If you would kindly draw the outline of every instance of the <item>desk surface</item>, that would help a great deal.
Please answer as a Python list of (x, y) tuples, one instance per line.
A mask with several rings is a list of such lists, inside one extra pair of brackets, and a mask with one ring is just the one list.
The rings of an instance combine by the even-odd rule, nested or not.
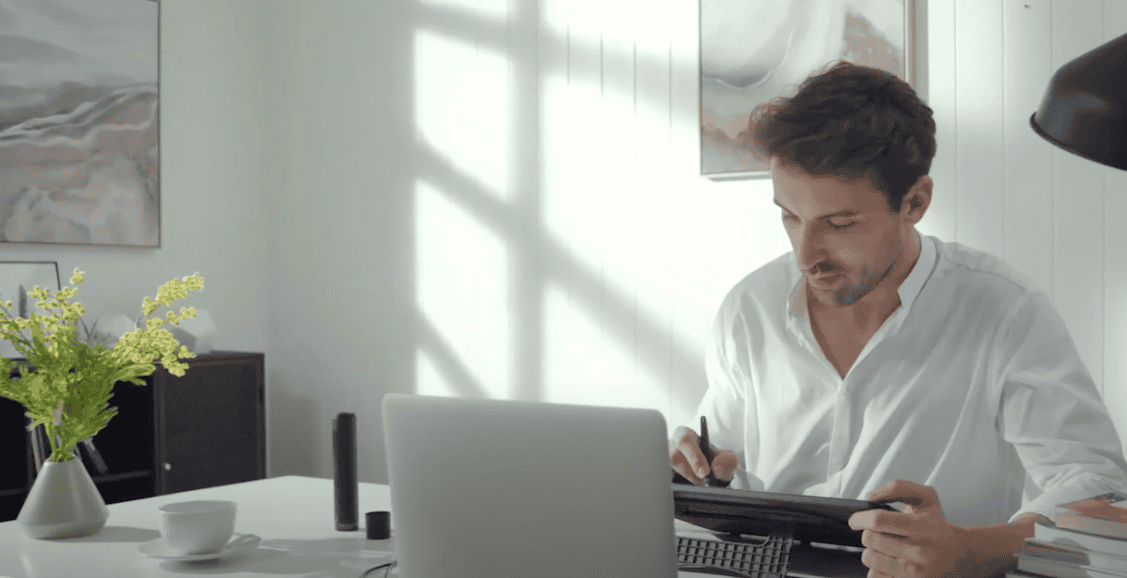
[[(24, 578), (89, 577), (122, 578), (195, 574), (234, 576), (341, 577), (356, 578), (365, 570), (394, 559), (393, 540), (368, 541), (363, 530), (363, 512), (389, 509), (390, 495), (388, 486), (359, 483), (360, 532), (338, 532), (335, 527), (332, 479), (287, 476), (177, 493), (108, 505), (110, 514), (105, 527), (93, 536), (60, 540), (36, 540), (26, 537), (16, 521), (0, 523), (0, 577)], [(238, 504), (234, 532), (260, 535), (262, 542), (256, 550), (224, 560), (188, 564), (145, 557), (137, 552), (138, 545), (159, 536), (159, 506), (169, 503), (205, 499), (230, 500)]]
[[(127, 578), (143, 576), (179, 576), (201, 574), (216, 576), (253, 576), (276, 575), (289, 577), (356, 578), (369, 568), (394, 560), (394, 518), (392, 540), (368, 541), (363, 530), (365, 511), (390, 510), (390, 494), (387, 485), (359, 483), (360, 532), (335, 531), (332, 479), (287, 476), (179, 493), (109, 505), (110, 516), (104, 529), (92, 536), (61, 540), (35, 540), (26, 537), (16, 521), (0, 523), (0, 578), (52, 578), (73, 576)], [(258, 549), (223, 560), (188, 564), (145, 557), (137, 552), (138, 545), (159, 536), (158, 507), (167, 503), (205, 499), (231, 500), (238, 503), (235, 532), (256, 534), (263, 539)], [(842, 578), (866, 575), (843, 569)], [(709, 576), (696, 573), (681, 573), (685, 578)]]

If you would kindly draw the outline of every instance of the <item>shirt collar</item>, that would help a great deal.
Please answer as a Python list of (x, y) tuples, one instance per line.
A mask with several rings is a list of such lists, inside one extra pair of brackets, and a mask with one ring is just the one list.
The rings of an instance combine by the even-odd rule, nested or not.
[[(898, 293), (901, 303), (900, 308), (907, 313), (929, 277), (933, 269), (937, 259), (936, 249), (932, 238), (921, 234), (916, 231), (921, 246), (920, 254), (908, 277), (902, 282), (898, 289)], [(787, 303), (787, 315), (789, 320), (805, 320), (807, 316), (805, 296), (803, 290), (802, 276), (795, 268), (796, 278)]]
[(912, 305), (930, 276), (937, 258), (936, 250), (933, 239), (917, 233), (921, 247), (919, 256), (909, 275), (897, 290), (901, 301), (901, 307), (906, 313), (910, 311)]

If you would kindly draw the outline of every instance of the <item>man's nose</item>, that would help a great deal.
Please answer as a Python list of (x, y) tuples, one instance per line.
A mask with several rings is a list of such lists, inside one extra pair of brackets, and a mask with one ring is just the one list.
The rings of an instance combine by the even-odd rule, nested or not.
[(814, 275), (824, 273), (825, 261), (825, 253), (820, 234), (808, 227), (806, 227), (798, 232), (797, 258), (799, 266), (804, 273)]

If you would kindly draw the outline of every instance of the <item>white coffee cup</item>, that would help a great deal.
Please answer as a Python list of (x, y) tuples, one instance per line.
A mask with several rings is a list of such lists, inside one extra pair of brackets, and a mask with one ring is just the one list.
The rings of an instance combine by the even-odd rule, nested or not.
[(167, 543), (175, 550), (185, 555), (203, 554), (217, 552), (225, 546), (233, 534), (236, 511), (236, 503), (231, 501), (186, 501), (161, 506), (160, 530)]

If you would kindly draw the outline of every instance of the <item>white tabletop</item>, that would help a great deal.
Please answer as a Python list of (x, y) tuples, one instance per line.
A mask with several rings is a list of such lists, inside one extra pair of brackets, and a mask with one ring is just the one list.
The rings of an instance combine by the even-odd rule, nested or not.
[[(317, 478), (285, 476), (107, 505), (110, 513), (105, 528), (92, 536), (58, 540), (36, 540), (27, 537), (16, 521), (0, 523), (0, 577), (22, 578), (178, 576), (194, 574), (241, 576), (283, 575), (289, 577), (356, 578), (369, 568), (394, 560), (394, 530), (392, 540), (366, 540), (364, 512), (390, 509), (390, 493), (386, 485), (359, 483), (359, 531), (343, 532), (335, 530), (333, 480)], [(168, 503), (200, 499), (229, 500), (237, 503), (235, 532), (259, 535), (263, 540), (257, 549), (222, 560), (187, 563), (143, 557), (137, 550), (140, 544), (158, 537), (158, 507)], [(369, 576), (383, 578), (382, 569)]]
[[(359, 483), (359, 531), (343, 532), (335, 530), (333, 480), (298, 476), (285, 476), (107, 505), (110, 514), (105, 527), (93, 536), (57, 540), (36, 540), (27, 537), (16, 521), (0, 523), (0, 578), (118, 578), (196, 575), (258, 577), (277, 575), (289, 578), (358, 578), (364, 571), (395, 559), (395, 522), (393, 516), (391, 540), (366, 540), (364, 513), (390, 509), (390, 493), (387, 485)], [(139, 545), (159, 537), (159, 505), (190, 500), (230, 500), (238, 503), (234, 532), (259, 536), (263, 540), (256, 549), (219, 560), (187, 563), (146, 557), (138, 552)], [(845, 569), (831, 562), (828, 567), (789, 573), (794, 576), (826, 576), (848, 578), (866, 575), (864, 567)], [(698, 537), (691, 526), (678, 520), (675, 524), (679, 535)], [(369, 574), (370, 578), (383, 578), (383, 569)], [(678, 576), (698, 577), (706, 574), (682, 572)], [(399, 576), (393, 568), (390, 577)], [(792, 556), (792, 566), (799, 562)]]

